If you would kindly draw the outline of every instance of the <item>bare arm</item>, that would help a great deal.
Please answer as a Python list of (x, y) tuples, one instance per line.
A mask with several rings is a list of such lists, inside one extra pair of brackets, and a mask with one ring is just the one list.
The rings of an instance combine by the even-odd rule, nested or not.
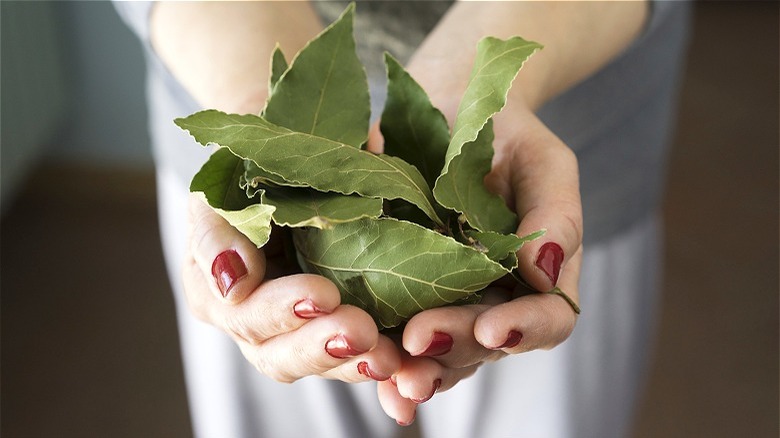
[[(459, 1), (446, 15), (415, 54), (409, 67), (413, 75), (429, 93), (434, 101), (440, 98), (443, 109), (452, 106), (445, 96), (451, 96), (453, 88), (465, 89), (478, 40), (487, 35), (504, 38), (517, 35), (543, 44), (545, 48), (533, 56), (520, 73), (512, 88), (511, 97), (521, 97), (531, 109), (535, 109), (548, 100), (588, 77), (624, 50), (641, 32), (648, 14), (648, 3), (643, 1), (589, 2), (550, 1), (536, 2), (523, 2)], [(435, 76), (436, 72), (451, 72), (449, 79)]]
[(321, 30), (322, 26), (308, 2), (161, 2), (155, 6), (150, 19), (152, 46), (173, 74), (204, 108), (215, 108), (230, 112), (258, 112), (266, 98), (270, 55), (278, 42), (286, 56), (291, 57)]

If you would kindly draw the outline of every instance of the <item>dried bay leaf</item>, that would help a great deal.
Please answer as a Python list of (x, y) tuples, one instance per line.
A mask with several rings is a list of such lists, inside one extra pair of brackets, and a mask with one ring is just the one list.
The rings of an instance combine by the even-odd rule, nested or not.
[(189, 191), (201, 194), (204, 201), (233, 226), (245, 235), (258, 247), (263, 246), (269, 240), (271, 229), (271, 218), (275, 208), (269, 205), (265, 205), (249, 199), (245, 196), (245, 192), (239, 187), (238, 181), (244, 170), (242, 159), (234, 155), (228, 149), (220, 149), (214, 152), (193, 178)]
[(271, 222), (284, 226), (310, 226), (320, 228), (328, 228), (338, 223), (365, 218), (377, 218), (382, 212), (382, 203), (380, 199), (341, 195), (336, 193), (324, 193), (308, 188), (297, 188), (283, 187), (259, 189), (257, 198), (249, 199), (236, 183), (243, 167), (242, 159), (234, 155), (227, 149), (221, 148), (214, 153), (195, 176), (191, 184), (190, 190), (202, 194), (204, 201), (260, 248), (269, 240), (271, 229)]
[(512, 234), (503, 234), (492, 232), (481, 232), (470, 230), (465, 233), (467, 237), (473, 241), (472, 246), (484, 253), (487, 257), (503, 266), (510, 271), (516, 268), (518, 263), (516, 252), (520, 250), (524, 244), (540, 237), (545, 234), (546, 230), (541, 230), (522, 237)]
[(228, 114), (214, 110), (206, 110), (174, 121), (178, 126), (187, 131), (202, 145), (214, 144), (228, 149), (236, 155), (254, 162), (263, 169), (277, 175), (283, 175), (285, 180), (295, 184), (308, 186), (320, 191), (332, 191), (347, 195), (355, 193), (362, 196), (386, 199), (401, 198), (417, 206), (436, 223), (444, 226), (434, 207), (435, 202), (425, 180), (415, 167), (398, 158), (381, 154), (377, 155), (342, 143), (305, 133), (296, 132), (273, 124), (257, 116)]
[(325, 276), (335, 282), (344, 293), (344, 302), (360, 306), (371, 314), (380, 326), (385, 328), (396, 326), (422, 310), (454, 303), (468, 298), (508, 272), (502, 265), (491, 260), (484, 254), (449, 237), (413, 223), (387, 218), (365, 219), (342, 224), (328, 230), (296, 229), (293, 234), (300, 261), (305, 270)]
[[(485, 133), (489, 121), (505, 104), (508, 91), (514, 78), (524, 63), (533, 53), (541, 48), (540, 44), (515, 37), (505, 40), (487, 37), (479, 41), (475, 62), (468, 85), (460, 104), (453, 129), (453, 133), (446, 155), (444, 167), (434, 187), (434, 195), (440, 204), (462, 213), (470, 225), (482, 231), (494, 231), (508, 234), (516, 229), (517, 218), (506, 206), (502, 198), (484, 189), (483, 180), (490, 167), (492, 156), (492, 129)], [(471, 180), (467, 185), (463, 181), (463, 177)], [(464, 192), (464, 187), (470, 188)]]
[(287, 70), (289, 66), (283, 53), (277, 44), (272, 54), (269, 79), (269, 96), (272, 95), (275, 87), (281, 77)]
[(324, 229), (330, 228), (340, 223), (352, 221), (364, 218), (378, 218), (382, 211), (382, 200), (377, 198), (368, 198), (352, 195), (346, 195), (330, 192), (321, 192), (308, 188), (276, 187), (264, 189), (261, 195), (262, 203), (276, 207), (272, 218), (277, 225), (292, 227), (303, 227), (307, 226)]
[[(300, 51), (274, 85), (264, 112), (264, 119), (291, 130), (333, 140), (343, 144), (360, 147), (367, 141), (370, 112), (370, 100), (365, 70), (357, 56), (353, 34), (354, 4), (351, 4), (338, 19), (312, 40)], [(272, 64), (280, 61), (277, 57)]]
[(517, 216), (509, 210), (502, 198), (488, 191), (483, 182), (486, 174), (490, 172), (493, 153), (493, 145), (494, 136), (492, 126), (492, 119), (489, 119), (475, 140), (464, 145), (461, 153), (450, 161), (448, 170), (443, 183), (438, 185), (438, 191), (434, 192), (438, 202), (462, 213), (470, 226), (478, 230), (505, 233), (513, 233), (517, 227)]
[(442, 113), (432, 105), (427, 95), (420, 85), (413, 79), (393, 57), (386, 53), (385, 58), (388, 79), (386, 103), (382, 115), (380, 127), (384, 140), (384, 153), (401, 158), (419, 169), (432, 189), (441, 171), (450, 139), (449, 129), (446, 119)]

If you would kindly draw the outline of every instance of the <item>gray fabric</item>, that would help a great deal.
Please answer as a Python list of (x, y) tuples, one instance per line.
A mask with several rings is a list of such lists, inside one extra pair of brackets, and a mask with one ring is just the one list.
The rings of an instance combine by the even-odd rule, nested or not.
[(682, 70), (690, 17), (690, 4), (686, 2), (652, 2), (653, 11), (645, 32), (622, 55), (596, 74), (541, 108), (538, 114), (548, 127), (575, 151), (579, 160), (584, 222), (584, 244), (600, 241), (612, 234), (620, 232), (657, 209), (662, 195), (666, 151), (675, 119), (676, 94)]

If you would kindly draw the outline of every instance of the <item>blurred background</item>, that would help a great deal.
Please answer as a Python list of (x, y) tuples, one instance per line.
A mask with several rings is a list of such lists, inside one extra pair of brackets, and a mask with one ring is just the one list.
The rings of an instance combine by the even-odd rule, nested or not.
[[(0, 251), (0, 377), (1, 387), (0, 434), (4, 437), (186, 437), (191, 435), (179, 355), (173, 305), (158, 239), (154, 175), (146, 128), (143, 56), (139, 44), (107, 2), (0, 2), (1, 32)], [(779, 430), (778, 222), (779, 186), (779, 19), (777, 2), (697, 2), (694, 33), (681, 100), (679, 127), (671, 156), (666, 201), (666, 275), (659, 335), (647, 388), (634, 429), (635, 437), (777, 437)]]

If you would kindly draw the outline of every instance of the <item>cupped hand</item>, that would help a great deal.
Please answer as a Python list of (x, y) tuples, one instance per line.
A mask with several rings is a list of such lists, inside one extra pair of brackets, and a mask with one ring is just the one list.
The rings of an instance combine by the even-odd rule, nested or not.
[(283, 245), (273, 241), (263, 250), (259, 250), (245, 237), (195, 195), (191, 195), (189, 204), (190, 242), (183, 271), (184, 287), (187, 303), (195, 316), (227, 333), (238, 345), (246, 359), (261, 373), (280, 382), (291, 382), (306, 376), (315, 375), (350, 382), (387, 379), (400, 369), (400, 354), (395, 344), (387, 337), (379, 334), (375, 323), (367, 313), (355, 307), (341, 304), (339, 292), (335, 285), (324, 277), (294, 272), (283, 254)]
[(429, 399), (438, 391), (445, 391), (472, 374), (483, 363), (497, 360), (506, 355), (555, 347), (569, 337), (577, 320), (578, 286), (582, 256), (582, 221), (577, 162), (574, 153), (545, 126), (532, 112), (521, 105), (509, 105), (495, 119), (495, 153), (492, 172), (484, 179), (490, 190), (501, 195), (520, 218), (517, 234), (523, 236), (542, 229), (547, 230), (541, 238), (525, 244), (518, 253), (519, 273), (532, 289), (504, 281), (497, 283), (484, 293), (481, 304), (438, 308), (421, 312), (411, 319), (404, 330), (402, 344), (404, 351), (401, 368), (390, 381), (379, 383), (378, 394), (384, 410), (401, 424), (409, 424), (414, 418), (417, 405)]

